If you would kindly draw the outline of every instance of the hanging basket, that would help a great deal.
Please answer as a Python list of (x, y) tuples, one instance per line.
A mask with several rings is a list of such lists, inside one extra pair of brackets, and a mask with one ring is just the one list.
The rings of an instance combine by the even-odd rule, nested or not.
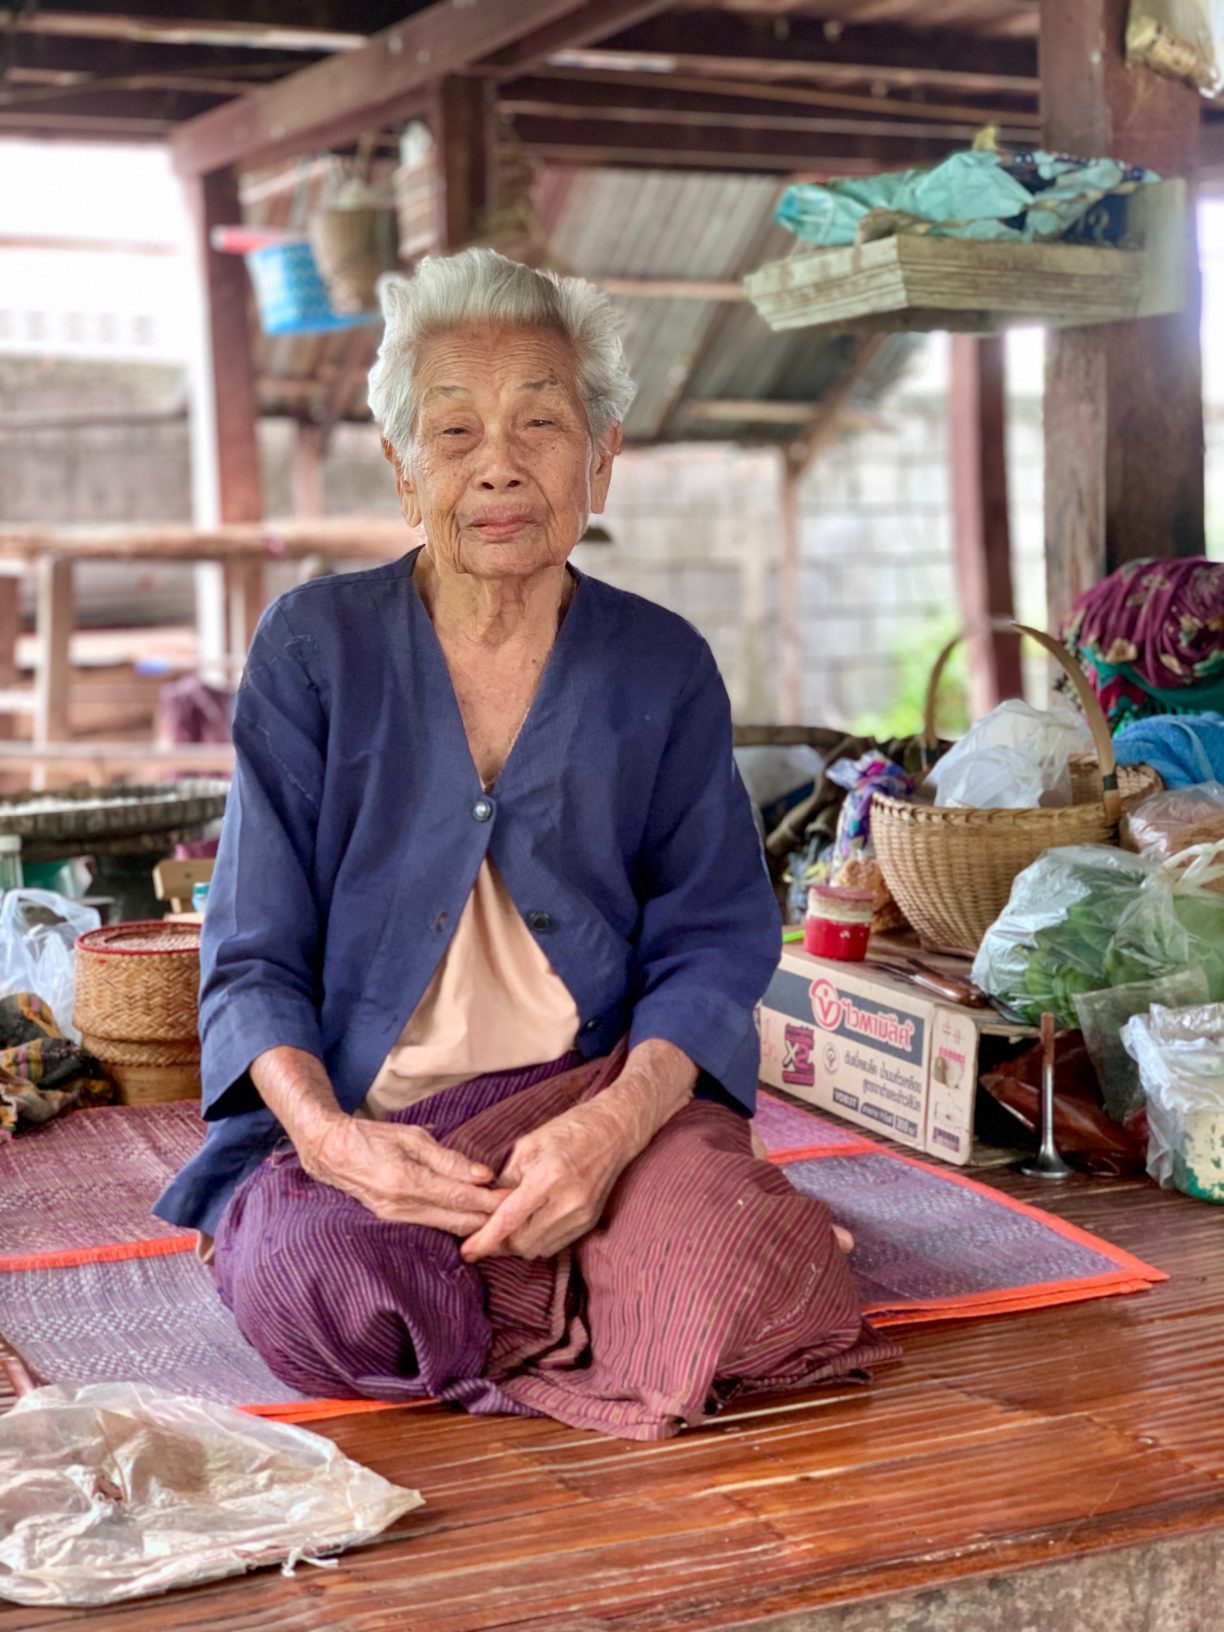
[(334, 308), (318, 268), (310, 243), (304, 241), (274, 244), (251, 252), (245, 256), (254, 287), (261, 329), (267, 335), (324, 333), (351, 328), (379, 320), (376, 313), (343, 314)]
[[(903, 913), (927, 948), (968, 956), (975, 955), (986, 933), (1007, 905), (1014, 879), (1048, 849), (1072, 845), (1116, 843), (1121, 816), (1163, 785), (1148, 767), (1118, 768), (1108, 723), (1081, 669), (1064, 646), (1045, 633), (1016, 624), (995, 623), (989, 627), (1034, 638), (1064, 669), (1075, 689), (1096, 745), (1096, 756), (1072, 760), (1072, 805), (1049, 809), (988, 809), (936, 807), (934, 803), (876, 796), (871, 809), (872, 838), (884, 878)], [(935, 717), (938, 689), (946, 664), (965, 633), (947, 644), (934, 667), (926, 696), (924, 754), (928, 769), (934, 764), (938, 746)]]
[(333, 310), (348, 317), (378, 319), (377, 279), (398, 265), (398, 224), (394, 207), (365, 204), (354, 207), (321, 207), (310, 212), (309, 235), (315, 262)]

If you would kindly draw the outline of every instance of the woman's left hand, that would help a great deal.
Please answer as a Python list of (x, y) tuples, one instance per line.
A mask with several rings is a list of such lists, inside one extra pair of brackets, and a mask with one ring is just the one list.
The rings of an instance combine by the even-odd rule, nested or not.
[(618, 1114), (616, 1106), (598, 1099), (578, 1106), (522, 1137), (515, 1145), (495, 1185), (511, 1191), (484, 1226), (462, 1243), (461, 1257), (469, 1264), (494, 1255), (511, 1255), (527, 1259), (551, 1257), (595, 1227), (616, 1180), (637, 1151), (636, 1129), (630, 1118)]

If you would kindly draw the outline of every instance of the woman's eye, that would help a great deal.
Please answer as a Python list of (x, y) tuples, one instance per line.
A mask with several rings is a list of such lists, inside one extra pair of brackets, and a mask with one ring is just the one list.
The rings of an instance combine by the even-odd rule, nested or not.
[(554, 422), (548, 419), (537, 418), (529, 421), (529, 428), (541, 428), (550, 427)]
[(443, 430), (442, 435), (448, 437), (462, 436), (467, 434), (467, 428), (460, 426), (450, 426)]

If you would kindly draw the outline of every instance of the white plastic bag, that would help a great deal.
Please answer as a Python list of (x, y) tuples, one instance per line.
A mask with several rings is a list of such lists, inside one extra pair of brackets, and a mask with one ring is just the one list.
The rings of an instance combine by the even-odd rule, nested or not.
[(1146, 1097), (1149, 1134), (1148, 1173), (1161, 1184), (1210, 1201), (1224, 1203), (1224, 1003), (1172, 1010), (1154, 1005), (1148, 1016), (1135, 1016), (1121, 1033), (1124, 1045), (1138, 1065)]
[(1072, 787), (1069, 761), (1074, 755), (1092, 752), (1093, 742), (1088, 726), (1078, 715), (1068, 712), (1052, 713), (1037, 710), (1021, 700), (1009, 700), (976, 723), (935, 766), (928, 778), (939, 806), (954, 807), (1025, 809), (1065, 806), (1071, 803)]
[(1171, 77), (1184, 80), (1212, 98), (1224, 88), (1224, 0), (1132, 0), (1126, 38), (1128, 62), (1144, 65)]
[(49, 1005), (61, 1033), (77, 1043), (81, 1033), (72, 1025), (75, 988), (75, 943), (82, 934), (100, 927), (101, 921), (98, 911), (48, 890), (25, 888), (6, 892), (0, 902), (0, 998), (20, 992), (32, 992)]
[(424, 1504), (418, 1492), (397, 1486), (344, 1456), (332, 1442), (301, 1429), (260, 1419), (207, 1401), (175, 1396), (140, 1383), (105, 1383), (75, 1389), (46, 1387), (25, 1395), (0, 1422), (0, 1597), (28, 1605), (101, 1605), (230, 1576), (277, 1562), (289, 1570), (301, 1560), (314, 1561), (371, 1540), (394, 1520)]

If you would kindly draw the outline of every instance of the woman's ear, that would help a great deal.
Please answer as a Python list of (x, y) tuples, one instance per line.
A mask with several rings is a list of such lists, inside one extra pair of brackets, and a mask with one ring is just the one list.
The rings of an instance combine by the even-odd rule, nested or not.
[(423, 519), (414, 484), (409, 470), (387, 438), (383, 436), (380, 441), (384, 456), (392, 466), (395, 476), (397, 495), (403, 515), (409, 527), (414, 529), (420, 526)]
[(605, 507), (615, 459), (622, 449), (623, 441), (622, 426), (618, 423), (612, 426), (607, 434), (595, 446), (591, 469), (591, 513), (596, 514), (602, 513)]

